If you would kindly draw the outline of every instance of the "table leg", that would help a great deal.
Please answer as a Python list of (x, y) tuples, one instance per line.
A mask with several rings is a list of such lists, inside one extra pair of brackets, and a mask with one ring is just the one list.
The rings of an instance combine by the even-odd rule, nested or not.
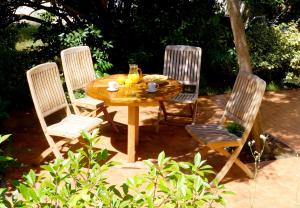
[(137, 106), (128, 106), (128, 146), (127, 150), (128, 158), (128, 162), (135, 162), (135, 145), (139, 144), (138, 143), (139, 137), (139, 107)]

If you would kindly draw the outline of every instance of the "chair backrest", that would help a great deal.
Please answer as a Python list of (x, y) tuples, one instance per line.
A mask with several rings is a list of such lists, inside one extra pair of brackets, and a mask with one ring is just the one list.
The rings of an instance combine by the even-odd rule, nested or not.
[(256, 117), (259, 110), (260, 105), (262, 101), (266, 86), (265, 81), (255, 75), (249, 73), (243, 72), (239, 72), (234, 85), (231, 95), (227, 104), (223, 115), (222, 120), (229, 119), (239, 124), (244, 127), (246, 136), (247, 137), (250, 132)]
[(67, 87), (69, 95), (72, 101), (75, 97), (73, 91), (79, 89), (83, 88), (87, 85), (86, 84), (95, 79), (96, 79), (95, 71), (94, 71), (92, 58), (90, 50), (88, 46), (80, 46), (76, 47), (72, 47), (61, 51), (61, 56), (63, 69), (65, 77)]
[(60, 77), (58, 68), (56, 63), (45, 63), (34, 67), (27, 71), (27, 79), (29, 87), (35, 108), (39, 119), (43, 129), (45, 129), (47, 125), (46, 124), (44, 118), (45, 117), (64, 108), (68, 111), (66, 112), (70, 114), (70, 110), (68, 106), (67, 100), (66, 100)]
[(199, 94), (198, 93), (199, 89), (200, 76), (201, 62), (202, 49), (199, 47), (180, 45), (168, 45), (165, 50), (164, 59), (164, 65), (163, 74), (168, 76), (179, 81), (183, 84), (188, 85), (193, 85), (197, 87), (195, 93)]

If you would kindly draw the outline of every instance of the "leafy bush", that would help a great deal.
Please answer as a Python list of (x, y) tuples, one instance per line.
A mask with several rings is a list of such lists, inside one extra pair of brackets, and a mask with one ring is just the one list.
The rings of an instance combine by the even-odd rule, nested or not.
[(289, 85), (300, 87), (300, 73), (297, 73), (297, 74), (293, 72), (289, 72), (285, 75), (287, 76), (285, 77), (283, 82), (286, 84), (291, 84)]
[[(3, 180), (2, 176), (6, 173), (5, 172), (13, 163), (15, 161), (14, 158), (13, 158), (9, 156), (0, 148), (0, 165), (1, 169), (0, 170), (0, 186), (1, 188), (3, 184)], [(0, 144), (7, 140), (11, 135), (0, 135)], [(0, 200), (0, 208), (1, 208), (1, 199)], [(0, 195), (2, 194), (0, 189)], [(0, 197), (1, 198), (1, 195)]]
[[(0, 149), (0, 167), (3, 168), (5, 167), (4, 163), (8, 163), (6, 162), (14, 160), (12, 157), (5, 155), (3, 155), (3, 151), (4, 150)], [(7, 140), (11, 135), (0, 135), (0, 144)]]
[(13, 107), (24, 105), (29, 102), (30, 98), (28, 95), (25, 71), (33, 65), (36, 60), (34, 55), (30, 52), (20, 52), (15, 49), (15, 45), (18, 40), (17, 25), (13, 25), (5, 29), (0, 29), (0, 75), (1, 73), (0, 80), (1, 111), (7, 112)]
[(61, 34), (60, 37), (63, 46), (68, 47), (72, 47), (76, 46), (85, 45), (92, 46), (91, 51), (92, 55), (95, 60), (94, 67), (97, 75), (99, 76), (103, 76), (107, 71), (109, 69), (113, 66), (112, 65), (108, 60), (108, 55), (107, 50), (108, 50), (113, 47), (111, 43), (111, 42), (104, 40), (102, 35), (101, 34), (101, 30), (97, 29), (94, 25), (86, 25), (86, 27), (82, 29), (78, 29), (66, 34), (64, 33)]
[(260, 21), (252, 25), (247, 32), (249, 44), (250, 45), (251, 57), (254, 69), (255, 72), (262, 75), (267, 81), (272, 81), (276, 82), (281, 81), (284, 79), (288, 72), (292, 72), (299, 73), (300, 65), (300, 33), (298, 27), (298, 23), (294, 22), (287, 23), (282, 23), (278, 25), (273, 25), (269, 26), (265, 21)]
[[(20, 207), (113, 207), (117, 208), (160, 207), (201, 207), (206, 204), (213, 205), (213, 203), (221, 204), (225, 204), (224, 195), (231, 192), (226, 191), (223, 185), (219, 185), (215, 182), (216, 188), (211, 188), (206, 177), (209, 174), (213, 173), (211, 167), (205, 164), (198, 152), (194, 159), (194, 163), (184, 162), (177, 162), (165, 157), (164, 151), (158, 155), (158, 163), (154, 164), (149, 161), (144, 162), (150, 168), (147, 174), (130, 178), (119, 187), (107, 183), (104, 174), (111, 167), (117, 164), (112, 162), (102, 163), (108, 156), (108, 150), (94, 150), (93, 145), (98, 142), (97, 131), (95, 131), (91, 134), (84, 132), (82, 134), (87, 143), (84, 149), (81, 149), (74, 153), (69, 150), (67, 159), (57, 159), (52, 163), (41, 166), (44, 170), (44, 174), (38, 175), (32, 170), (24, 176), (24, 181), (20, 181), (16, 183), (17, 190), (14, 193), (11, 206)], [(9, 203), (4, 194), (6, 190), (0, 189), (0, 202)]]
[(239, 124), (235, 122), (229, 122), (226, 124), (226, 128), (228, 131), (229, 132), (239, 137), (241, 137), (243, 135), (244, 131), (244, 127)]

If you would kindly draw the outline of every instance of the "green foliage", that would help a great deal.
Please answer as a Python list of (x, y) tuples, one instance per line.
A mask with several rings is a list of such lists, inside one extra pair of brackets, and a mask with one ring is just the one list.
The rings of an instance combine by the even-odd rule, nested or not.
[(113, 47), (111, 42), (104, 40), (100, 29), (98, 29), (93, 25), (87, 25), (82, 29), (78, 29), (66, 34), (62, 33), (60, 36), (63, 46), (68, 47), (72, 47), (76, 46), (85, 45), (91, 46), (91, 50), (92, 56), (95, 59), (94, 66), (97, 76), (103, 76), (107, 71), (109, 69), (113, 66), (108, 60), (108, 55), (107, 51), (111, 48)]
[(125, 184), (122, 186), (125, 193), (130, 190), (125, 197), (130, 199), (129, 207), (202, 207), (209, 204), (211, 205), (215, 203), (224, 205), (226, 203), (224, 195), (230, 193), (224, 189), (224, 185), (215, 184), (217, 192), (213, 192), (206, 177), (209, 174), (214, 173), (209, 165), (205, 165), (205, 161), (202, 160), (199, 153), (194, 156), (194, 163), (184, 162), (176, 162), (165, 156), (165, 152), (161, 152), (158, 157), (157, 165), (149, 161), (145, 161), (149, 168), (149, 172), (142, 176), (137, 176), (127, 180)]
[[(14, 160), (13, 158), (5, 155), (3, 155), (3, 151), (4, 150), (0, 149), (0, 167), (4, 168), (2, 167), (4, 166), (3, 163), (7, 163), (6, 162)], [(11, 135), (0, 135), (0, 144), (7, 140)]]
[[(0, 172), (0, 187), (1, 187), (3, 180), (2, 182), (2, 177), (3, 175), (6, 171), (15, 161), (15, 159), (9, 156), (4, 150), (0, 148), (0, 167), (1, 167)], [(7, 134), (9, 135), (0, 135), (0, 146), (1, 148), (1, 143), (2, 143), (8, 139), (11, 135)], [(1, 208), (1, 196), (2, 192), (0, 188), (0, 208)]]
[(226, 125), (227, 130), (231, 133), (239, 137), (241, 137), (243, 135), (244, 131), (244, 127), (239, 124), (235, 122), (228, 122)]
[[(69, 150), (67, 159), (57, 159), (52, 163), (41, 166), (43, 170), (42, 174), (38, 175), (32, 170), (23, 177), (23, 181), (19, 181), (15, 183), (17, 189), (14, 193), (11, 206), (16, 207), (104, 207), (127, 208), (152, 207), (163, 207), (167, 208), (172, 207), (176, 208), (183, 207), (189, 208), (196, 207), (202, 207), (207, 205), (222, 204), (226, 203), (224, 196), (231, 193), (216, 182), (214, 184), (217, 188), (211, 189), (206, 176), (213, 172), (210, 166), (206, 165), (204, 160), (202, 160), (200, 154), (196, 154), (193, 163), (185, 162), (176, 162), (165, 156), (164, 152), (160, 153), (157, 160), (157, 164), (147, 161), (144, 163), (150, 168), (147, 174), (127, 179), (120, 187), (106, 182), (105, 174), (109, 168), (117, 164), (112, 162), (104, 162), (108, 156), (108, 150), (94, 150), (93, 146), (98, 142), (97, 129), (91, 134), (85, 132), (81, 133), (87, 144), (81, 149), (74, 153)], [(3, 193), (7, 190), (0, 189), (0, 200), (7, 202)]]
[(162, 73), (164, 50), (166, 45), (175, 44), (200, 46), (203, 50), (201, 69), (201, 87), (207, 86), (221, 87), (225, 85), (231, 86), (237, 67), (232, 34), (229, 21), (220, 10), (219, 5), (212, 1), (184, 1), (180, 0), (168, 1), (163, 1), (155, 0), (150, 3), (146, 1), (124, 2), (125, 4), (115, 5), (116, 8), (111, 8), (113, 21), (113, 27), (107, 35), (113, 40), (115, 46), (110, 56), (115, 66), (127, 72), (127, 61), (133, 59), (142, 68), (145, 73)]
[(266, 89), (269, 91), (279, 91), (281, 88), (281, 86), (273, 81), (271, 81), (271, 82), (267, 84)]
[(286, 84), (290, 84), (294, 86), (300, 87), (300, 75), (299, 75), (300, 73), (297, 73), (297, 74), (293, 72), (289, 72), (285, 75), (287, 76), (285, 77), (283, 82)]
[(10, 203), (7, 199), (5, 195), (7, 191), (7, 189), (5, 188), (0, 188), (0, 208), (9, 208), (11, 207)]
[(15, 106), (14, 107), (26, 104), (30, 98), (27, 91), (26, 92), (27, 86), (25, 72), (26, 68), (31, 66), (32, 62), (34, 62), (34, 55), (29, 59), (28, 57), (29, 53), (25, 52), (20, 52), (15, 49), (15, 44), (19, 37), (16, 26), (12, 24), (12, 26), (5, 29), (0, 30), (0, 66), (0, 91), (1, 99), (0, 106), (1, 110), (1, 115), (5, 114), (9, 111), (11, 106)]
[(248, 31), (248, 37), (250, 48), (252, 61), (255, 72), (262, 75), (267, 81), (271, 81), (280, 82), (285, 77), (288, 72), (293, 71), (299, 74), (300, 64), (300, 58), (299, 54), (300, 48), (300, 33), (297, 27), (298, 24), (294, 22), (291, 22), (287, 24), (283, 23), (279, 25), (274, 25), (270, 26), (266, 24), (266, 22), (262, 21), (254, 24), (252, 26)]

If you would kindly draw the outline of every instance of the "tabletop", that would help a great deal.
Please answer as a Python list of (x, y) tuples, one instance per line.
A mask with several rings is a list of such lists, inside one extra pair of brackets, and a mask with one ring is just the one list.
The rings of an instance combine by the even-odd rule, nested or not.
[(129, 106), (146, 106), (157, 105), (160, 100), (166, 100), (176, 95), (181, 92), (182, 86), (179, 82), (173, 79), (168, 79), (164, 82), (160, 83), (157, 92), (146, 92), (147, 87), (147, 83), (143, 81), (139, 83), (128, 86), (124, 85), (120, 85), (119, 90), (115, 92), (111, 92), (107, 90), (108, 86), (108, 82), (112, 81), (116, 81), (120, 77), (127, 77), (127, 74), (116, 74), (97, 79), (89, 83), (86, 87), (86, 92), (88, 96), (102, 100), (108, 105)]

